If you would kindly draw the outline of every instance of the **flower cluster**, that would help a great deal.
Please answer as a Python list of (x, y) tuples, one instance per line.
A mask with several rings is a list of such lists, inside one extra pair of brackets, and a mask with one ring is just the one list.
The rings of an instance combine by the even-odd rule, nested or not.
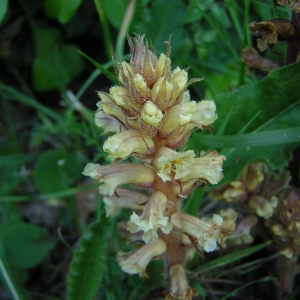
[[(103, 148), (116, 163), (109, 165), (101, 165), (89, 163), (84, 170), (84, 174), (98, 180), (100, 184), (99, 190), (105, 202), (107, 216), (113, 216), (120, 206), (134, 210), (127, 224), (127, 229), (131, 234), (140, 233), (144, 245), (128, 253), (119, 253), (116, 258), (122, 269), (128, 273), (146, 276), (146, 267), (153, 258), (161, 256), (165, 258), (170, 279), (169, 299), (191, 299), (196, 292), (188, 286), (184, 265), (185, 260), (183, 253), (193, 245), (200, 250), (214, 251), (218, 244), (225, 247), (224, 240), (233, 232), (236, 215), (233, 210), (224, 210), (209, 219), (203, 220), (180, 212), (182, 200), (193, 190), (203, 183), (217, 184), (222, 178), (222, 163), (226, 158), (213, 150), (196, 157), (194, 150), (180, 151), (179, 148), (185, 144), (194, 129), (204, 129), (217, 119), (215, 102), (205, 100), (198, 102), (191, 100), (187, 89), (190, 84), (201, 79), (188, 80), (187, 71), (178, 67), (171, 71), (170, 47), (167, 43), (167, 54), (161, 54), (158, 58), (149, 48), (142, 35), (129, 40), (132, 55), (129, 62), (119, 62), (118, 67), (119, 86), (113, 86), (108, 93), (99, 92), (100, 101), (97, 105), (99, 109), (95, 115), (96, 124), (104, 129), (104, 133), (115, 133), (103, 143)], [(128, 158), (131, 155), (141, 163), (119, 163), (119, 160)], [(135, 189), (119, 188), (124, 184), (131, 184)]]

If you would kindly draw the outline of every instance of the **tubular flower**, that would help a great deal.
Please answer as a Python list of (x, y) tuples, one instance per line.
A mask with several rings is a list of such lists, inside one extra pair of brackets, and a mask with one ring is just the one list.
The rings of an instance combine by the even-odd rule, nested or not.
[[(144, 40), (144, 35), (128, 40), (132, 56), (129, 62), (118, 62), (117, 73), (120, 84), (110, 88), (109, 93), (98, 92), (101, 101), (97, 105), (99, 109), (95, 115), (95, 123), (103, 128), (105, 133), (116, 133), (104, 142), (103, 150), (116, 160), (111, 166), (106, 166), (90, 163), (85, 168), (83, 174), (98, 180), (100, 184), (99, 190), (103, 197), (107, 216), (114, 216), (119, 208), (134, 209), (126, 226), (118, 226), (131, 241), (139, 241), (145, 243), (141, 247), (128, 253), (119, 253), (116, 258), (124, 272), (146, 276), (145, 268), (154, 257), (164, 256), (171, 283), (168, 299), (191, 299), (196, 293), (188, 285), (184, 267), (193, 248), (214, 251), (218, 243), (224, 247), (224, 240), (233, 232), (235, 216), (233, 211), (222, 211), (205, 221), (181, 212), (182, 202), (194, 189), (204, 183), (217, 184), (222, 178), (222, 163), (226, 158), (211, 150), (198, 158), (193, 150), (181, 151), (177, 150), (187, 142), (193, 129), (205, 129), (217, 119), (215, 102), (206, 100), (198, 102), (191, 100), (188, 88), (190, 84), (202, 79), (188, 79), (188, 71), (177, 67), (171, 71), (170, 46), (167, 42), (167, 52), (157, 57)], [(122, 184), (130, 184), (139, 189), (147, 189), (147, 192), (125, 189)], [(135, 163), (119, 163), (119, 159), (126, 159), (134, 155)]]
[(131, 221), (128, 222), (128, 230), (133, 233), (143, 230), (144, 231), (143, 240), (147, 243), (155, 241), (158, 237), (157, 230), (159, 227), (164, 234), (169, 234), (172, 228), (172, 224), (169, 222), (169, 218), (163, 215), (167, 207), (167, 199), (165, 195), (161, 192), (158, 191), (154, 193), (145, 206), (145, 208), (141, 216), (138, 216), (134, 211), (130, 219)]
[(166, 243), (161, 239), (159, 239), (154, 242), (143, 246), (139, 248), (127, 253), (119, 252), (117, 255), (117, 260), (121, 267), (123, 271), (132, 274), (138, 274), (142, 277), (148, 277), (145, 271), (147, 266), (151, 260), (155, 257), (162, 255), (166, 250)]
[(128, 208), (136, 210), (143, 210), (145, 203), (149, 200), (149, 196), (143, 193), (132, 190), (127, 189), (117, 188), (114, 195), (110, 196), (108, 195), (103, 195), (103, 201), (105, 204), (106, 216), (109, 217), (113, 217), (116, 213), (119, 208)]
[(142, 154), (147, 155), (154, 151), (154, 144), (152, 139), (148, 136), (143, 134), (136, 130), (128, 130), (121, 133), (115, 135), (109, 138), (104, 142), (103, 146), (103, 150), (108, 153), (110, 157), (115, 158), (119, 158), (124, 159), (133, 154)]
[(188, 175), (183, 178), (183, 181), (187, 181), (195, 179), (202, 179), (206, 180), (212, 184), (216, 184), (217, 183), (221, 180), (223, 176), (222, 171), (222, 162), (226, 159), (224, 155), (220, 155), (215, 151), (210, 151), (203, 156), (198, 158), (194, 158), (194, 162), (190, 168), (190, 171)]
[(169, 148), (164, 147), (159, 150), (158, 154), (158, 158), (154, 161), (155, 165), (158, 169), (157, 174), (164, 182), (174, 180), (180, 179), (184, 177), (190, 173), (189, 168), (193, 163), (195, 155), (194, 151), (190, 150), (181, 153), (173, 150)]
[(180, 264), (175, 264), (177, 265), (174, 265), (170, 268), (169, 273), (171, 281), (171, 283), (170, 292), (166, 299), (174, 299), (187, 300), (192, 299), (192, 297), (197, 295), (197, 292), (189, 286), (187, 281), (186, 274), (184, 267)]
[(114, 192), (117, 186), (121, 184), (133, 183), (138, 185), (142, 187), (152, 187), (154, 182), (154, 174), (151, 168), (143, 165), (135, 164), (119, 164), (111, 166), (103, 166), (96, 164), (88, 163), (84, 170), (83, 174), (91, 177), (97, 180), (104, 185), (100, 185), (99, 190), (101, 194), (107, 194), (111, 196)]
[(217, 241), (221, 246), (225, 247), (224, 241), (229, 235), (233, 233), (235, 227), (236, 213), (230, 209), (226, 211), (224, 210), (220, 212), (220, 215), (215, 214), (212, 218), (205, 221), (190, 215), (183, 213), (179, 212), (172, 214), (171, 221), (174, 226), (184, 233), (185, 233), (192, 238), (199, 248), (203, 248), (206, 252), (210, 252), (215, 250), (217, 246)]

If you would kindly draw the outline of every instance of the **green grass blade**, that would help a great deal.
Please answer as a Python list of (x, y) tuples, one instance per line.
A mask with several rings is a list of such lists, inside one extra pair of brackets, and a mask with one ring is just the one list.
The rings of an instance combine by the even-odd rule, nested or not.
[(109, 79), (115, 84), (118, 84), (118, 79), (115, 74), (109, 71), (108, 70), (105, 66), (100, 64), (87, 55), (81, 51), (77, 51), (88, 60), (98, 69)]
[(0, 241), (0, 278), (10, 295), (13, 300), (23, 300), (27, 299), (27, 298), (21, 290), (21, 289), (18, 285), (12, 273), (9, 265), (5, 258), (4, 249), (2, 248), (2, 244)]
[(129, 30), (132, 20), (135, 10), (136, 4), (136, 0), (131, 0), (128, 5), (122, 23), (117, 39), (116, 44), (116, 51), (117, 57), (123, 57), (124, 55), (124, 45), (126, 40), (126, 36)]
[(105, 272), (105, 268), (106, 254), (108, 246), (108, 242), (107, 241), (109, 237), (111, 226), (107, 221), (107, 219), (102, 219), (91, 224), (88, 229), (88, 234), (81, 238), (79, 246), (75, 251), (74, 256), (72, 260), (67, 282), (67, 296), (68, 300), (88, 300), (93, 299)]
[(197, 274), (205, 272), (214, 268), (223, 266), (236, 261), (240, 259), (256, 252), (268, 246), (272, 243), (272, 241), (268, 241), (261, 244), (257, 245), (241, 250), (235, 252), (221, 257), (213, 260), (204, 264), (201, 266), (191, 271), (190, 272), (194, 274)]
[(274, 278), (269, 276), (265, 276), (267, 277), (264, 277), (260, 279), (252, 281), (240, 287), (239, 287), (226, 295), (227, 296), (222, 297), (221, 300), (225, 300), (237, 293), (238, 291), (242, 290), (247, 287), (253, 284), (259, 283), (260, 282), (264, 282), (272, 280), (274, 280)]
[(77, 187), (73, 188), (69, 188), (62, 191), (48, 194), (36, 195), (24, 195), (4, 196), (0, 196), (0, 203), (11, 202), (19, 202), (35, 200), (44, 201), (42, 200), (52, 199), (65, 198), (71, 196), (72, 196), (78, 192), (88, 189), (93, 188), (97, 188), (97, 184), (84, 184), (86, 185), (81, 185)]
[[(82, 97), (84, 93), (94, 81), (97, 78), (102, 74), (102, 71), (98, 69), (97, 69), (92, 72), (92, 73), (84, 83), (79, 90), (76, 95), (76, 97), (79, 101), (81, 97)], [(104, 64), (103, 65), (104, 68), (107, 69), (113, 66), (113, 62), (111, 61)]]
[(104, 44), (106, 48), (107, 58), (109, 59), (114, 55), (114, 51), (112, 39), (109, 28), (109, 24), (105, 14), (103, 5), (104, 5), (102, 0), (94, 0), (94, 3), (103, 29), (104, 39)]
[(293, 143), (300, 142), (300, 127), (296, 127), (294, 128), (280, 129), (261, 132), (257, 132), (235, 135), (214, 136), (201, 134), (202, 135), (197, 138), (201, 139), (201, 146), (209, 148), (230, 148), (249, 147), (253, 147), (271, 145)]
[(43, 105), (33, 98), (27, 96), (19, 92), (13, 88), (1, 82), (0, 83), (0, 95), (11, 100), (17, 101), (22, 104), (29, 106), (59, 122), (63, 122), (64, 123), (65, 121), (61, 116), (54, 111)]

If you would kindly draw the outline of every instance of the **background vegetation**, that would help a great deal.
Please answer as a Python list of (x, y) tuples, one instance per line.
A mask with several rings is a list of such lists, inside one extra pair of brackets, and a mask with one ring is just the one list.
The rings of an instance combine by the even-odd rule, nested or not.
[[(87, 1), (77, 0), (11, 1), (5, 0), (0, 2), (0, 115), (0, 299), (64, 299), (67, 294), (69, 299), (142, 299), (155, 299), (161, 297), (147, 292), (152, 289), (159, 293), (163, 279), (163, 266), (161, 261), (154, 261), (148, 268), (149, 280), (123, 274), (115, 259), (117, 250), (130, 250), (130, 246), (117, 231), (116, 225), (128, 213), (122, 210), (115, 219), (106, 220), (103, 205), (99, 199), (96, 183), (90, 181), (81, 174), (86, 163), (91, 161), (105, 164), (110, 161), (102, 149), (103, 138), (101, 130), (94, 125), (93, 115), (98, 99), (96, 90), (107, 91), (116, 81), (112, 59), (112, 54), (117, 62), (129, 56), (126, 35), (145, 34), (157, 53), (165, 51), (165, 41), (171, 39), (172, 50), (171, 55), (173, 67), (189, 68), (190, 78), (197, 77), (206, 79), (191, 86), (192, 99), (214, 99), (217, 105), (218, 119), (213, 126), (214, 136), (208, 132), (194, 134), (188, 146), (199, 151), (216, 148), (227, 156), (222, 184), (235, 180), (244, 166), (253, 161), (265, 161), (273, 171), (283, 170), (291, 160), (292, 183), (299, 186), (299, 151), (291, 152), (299, 145), (300, 119), (299, 62), (273, 71), (268, 76), (248, 69), (239, 56), (246, 46), (257, 46), (248, 28), (249, 22), (276, 18), (291, 19), (290, 8), (273, 5), (273, 1), (193, 0), (101, 0)], [(273, 299), (273, 276), (263, 265), (272, 257), (266, 248), (270, 243), (259, 237), (251, 245), (219, 251), (203, 258), (195, 256), (190, 265), (193, 285), (201, 296), (210, 299), (226, 299), (234, 295), (239, 299)], [(199, 189), (185, 203), (184, 209), (195, 215), (207, 208), (206, 189)], [(262, 54), (284, 67), (286, 47), (285, 43), (279, 43)], [(300, 290), (296, 285), (294, 295)], [(211, 209), (219, 205), (213, 203)]]

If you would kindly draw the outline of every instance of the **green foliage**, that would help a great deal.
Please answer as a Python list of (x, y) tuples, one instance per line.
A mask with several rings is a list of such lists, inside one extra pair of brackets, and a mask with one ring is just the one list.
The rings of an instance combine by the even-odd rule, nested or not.
[(2, 0), (0, 3), (0, 25), (3, 20), (7, 12), (8, 8), (8, 0)]
[[(300, 113), (300, 93), (294, 89), (298, 82), (299, 62), (289, 66), (272, 71), (265, 79), (257, 83), (243, 86), (232, 93), (221, 94), (217, 96), (215, 100), (217, 107), (218, 115), (218, 119), (213, 126), (217, 131), (222, 128), (222, 131), (228, 135), (222, 135), (206, 136), (202, 133), (195, 133), (189, 147), (196, 147), (199, 149), (205, 150), (217, 148), (222, 149), (221, 153), (226, 156), (226, 160), (223, 165), (225, 177), (220, 184), (227, 183), (236, 179), (246, 164), (256, 161), (262, 161), (268, 163), (273, 170), (279, 170), (286, 166), (291, 157), (292, 152), (297, 145), (299, 145), (300, 139), (299, 135), (300, 123), (299, 115)], [(246, 130), (253, 133), (243, 134), (239, 133), (246, 124), (248, 124)], [(225, 126), (221, 123), (227, 120)]]
[(79, 162), (77, 158), (74, 154), (65, 152), (64, 150), (51, 150), (42, 154), (38, 160), (36, 165), (34, 177), (35, 183), (36, 185), (42, 193), (47, 194), (63, 191), (67, 189), (72, 183), (81, 177), (82, 166)]
[(63, 0), (65, 1), (57, 0), (46, 0), (44, 3), (44, 7), (47, 14), (50, 18), (56, 18), (59, 22), (63, 23), (67, 23), (73, 16), (76, 11), (80, 5), (82, 1), (83, 0)]
[(121, 26), (126, 9), (130, 1), (128, 0), (112, 0), (114, 1), (108, 0), (104, 0), (102, 1), (105, 13), (109, 22), (118, 30)]
[[(151, 6), (148, 10), (140, 12), (141, 11), (137, 11), (135, 16), (139, 19), (133, 25), (132, 31), (138, 34), (145, 34), (146, 36), (153, 44), (157, 53), (165, 52), (165, 46), (164, 42), (168, 40), (171, 36), (172, 46), (172, 52), (174, 56), (182, 49), (184, 42), (184, 35), (183, 24), (185, 15), (184, 14), (184, 5), (182, 1), (178, 0), (156, 0), (151, 2)], [(139, 13), (143, 13), (143, 15), (139, 15)]]
[(3, 246), (1, 242), (0, 244), (0, 279), (3, 285), (6, 289), (11, 297), (11, 299), (18, 300), (23, 300), (28, 299), (27, 294), (22, 288), (20, 284), (16, 279), (12, 270), (5, 256), (5, 251)]
[(93, 299), (102, 281), (104, 273), (107, 272), (106, 266), (107, 262), (106, 260), (108, 247), (108, 241), (111, 228), (111, 224), (104, 219), (102, 219), (90, 224), (87, 234), (81, 238), (78, 248), (75, 250), (68, 277), (67, 287), (68, 289), (67, 294), (68, 300), (84, 299), (86, 300)]
[(0, 241), (3, 246), (4, 252), (4, 257), (8, 260), (9, 264), (19, 268), (27, 268), (34, 267), (44, 259), (48, 253), (50, 249), (52, 249), (54, 245), (54, 241), (49, 238), (47, 232), (46, 228), (41, 228), (35, 225), (31, 224), (27, 224), (23, 222), (18, 221), (12, 222), (4, 223), (0, 225)]
[(40, 91), (46, 91), (54, 89), (62, 90), (81, 72), (84, 66), (83, 62), (80, 56), (78, 55), (76, 46), (68, 45), (63, 43), (60, 33), (54, 29), (45, 29), (37, 28), (35, 31), (35, 38), (37, 51), (37, 55), (34, 61), (33, 68), (33, 80), (36, 89)]
[(247, 249), (240, 250), (223, 256), (210, 261), (202, 265), (191, 271), (192, 273), (196, 274), (203, 273), (212, 269), (219, 267), (235, 262), (240, 259), (241, 259), (258, 251), (270, 245), (271, 243), (272, 242), (268, 241), (261, 244), (246, 248)]

